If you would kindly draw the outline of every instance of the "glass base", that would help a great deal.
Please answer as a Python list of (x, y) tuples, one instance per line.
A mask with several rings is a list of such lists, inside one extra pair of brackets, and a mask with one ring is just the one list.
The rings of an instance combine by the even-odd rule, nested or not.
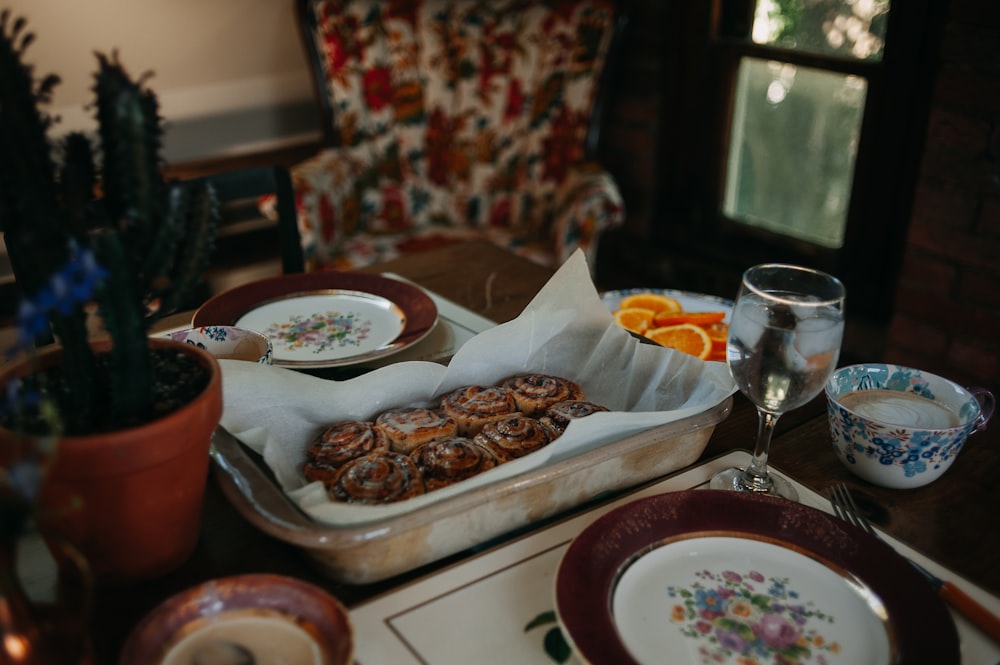
[(798, 501), (798, 493), (788, 481), (770, 474), (763, 476), (748, 473), (745, 469), (734, 467), (717, 473), (709, 482), (709, 488), (736, 491), (741, 491), (780, 497), (793, 501)]

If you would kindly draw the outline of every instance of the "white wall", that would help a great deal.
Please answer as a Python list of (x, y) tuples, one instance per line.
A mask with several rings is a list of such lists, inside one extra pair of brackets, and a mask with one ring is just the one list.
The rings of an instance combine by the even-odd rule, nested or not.
[(62, 80), (53, 97), (52, 112), (62, 117), (57, 131), (93, 129), (93, 112), (84, 108), (91, 101), (97, 51), (108, 54), (115, 50), (132, 78), (152, 70), (148, 84), (157, 94), (167, 129), (164, 146), (168, 162), (207, 157), (279, 144), (317, 133), (307, 64), (298, 37), (292, 0), (8, 0), (0, 5), (28, 20), (28, 29), (37, 36), (28, 50), (26, 61), (35, 65), (36, 77), (55, 72)]

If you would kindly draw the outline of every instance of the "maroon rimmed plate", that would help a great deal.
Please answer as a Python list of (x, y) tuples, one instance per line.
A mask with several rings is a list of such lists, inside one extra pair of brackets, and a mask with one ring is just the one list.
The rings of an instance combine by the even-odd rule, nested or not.
[(568, 547), (557, 570), (555, 593), (557, 615), (571, 646), (582, 662), (597, 665), (638, 663), (771, 662), (865, 665), (920, 662), (955, 663), (960, 661), (957, 631), (947, 608), (910, 564), (886, 544), (822, 511), (781, 499), (729, 491), (691, 490), (641, 499), (608, 512), (581, 532)]
[(348, 665), (353, 662), (354, 646), (353, 629), (346, 609), (335, 597), (316, 586), (291, 577), (267, 574), (247, 574), (211, 580), (176, 594), (156, 607), (140, 621), (130, 634), (120, 654), (119, 665), (178, 665), (196, 662), (276, 662), (315, 663), (319, 665)]
[(438, 317), (436, 305), (424, 291), (414, 285), (376, 275), (348, 272), (322, 271), (278, 276), (249, 283), (218, 294), (203, 304), (193, 316), (193, 326), (230, 325), (262, 332), (272, 340), (274, 365), (304, 369), (339, 367), (360, 364), (396, 353), (420, 341), (433, 329)]

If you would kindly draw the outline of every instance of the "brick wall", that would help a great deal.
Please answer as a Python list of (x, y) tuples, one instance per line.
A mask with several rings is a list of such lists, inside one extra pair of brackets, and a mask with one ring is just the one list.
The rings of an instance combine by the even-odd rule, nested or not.
[(1000, 394), (1000, 4), (993, 0), (952, 0), (939, 66), (902, 269), (885, 352), (886, 360), (924, 368), (966, 384), (983, 385)]
[(634, 236), (648, 236), (655, 198), (657, 161), (658, 128), (662, 117), (661, 98), (666, 97), (661, 88), (664, 46), (661, 27), (669, 16), (668, 2), (634, 2), (629, 5), (630, 25), (618, 56), (619, 62), (607, 101), (606, 120), (601, 141), (601, 160), (616, 177), (627, 205), (626, 230)]

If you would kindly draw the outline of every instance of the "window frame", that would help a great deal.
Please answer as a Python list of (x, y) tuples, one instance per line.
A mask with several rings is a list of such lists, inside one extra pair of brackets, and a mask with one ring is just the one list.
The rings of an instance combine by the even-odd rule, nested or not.
[[(693, 2), (671, 0), (664, 56), (664, 98), (659, 156), (661, 190), (651, 231), (653, 243), (674, 257), (676, 270), (681, 276), (707, 270), (731, 284), (747, 266), (766, 261), (800, 262), (839, 275), (848, 288), (848, 313), (879, 323), (889, 319), (903, 255), (928, 117), (933, 82), (948, 4), (924, 0), (896, 0), (891, 6), (882, 61), (858, 60), (802, 52), (751, 42), (754, 0), (720, 0)], [(743, 55), (866, 77), (868, 87), (843, 246), (833, 250), (727, 219), (722, 213), (728, 151), (739, 63)], [(704, 286), (691, 277), (685, 288)]]

